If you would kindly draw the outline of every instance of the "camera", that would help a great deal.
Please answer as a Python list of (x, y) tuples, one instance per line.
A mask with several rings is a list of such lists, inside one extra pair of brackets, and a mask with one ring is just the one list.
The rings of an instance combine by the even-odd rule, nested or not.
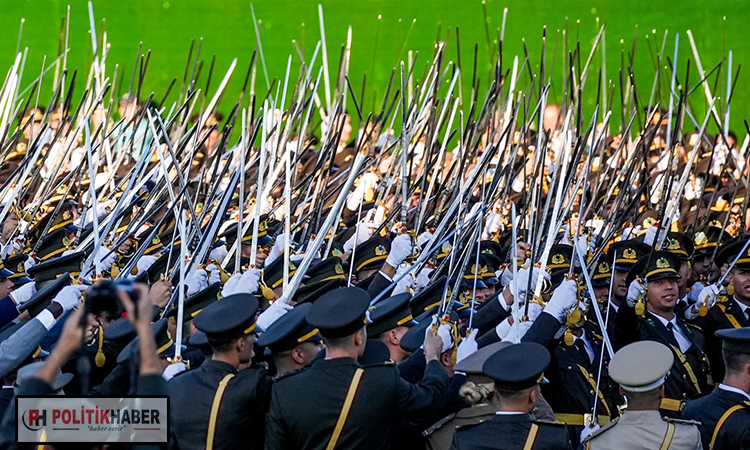
[(107, 280), (103, 280), (91, 286), (88, 291), (86, 299), (86, 309), (88, 313), (110, 320), (115, 320), (120, 317), (125, 310), (119, 299), (118, 294), (119, 290), (125, 291), (133, 302), (138, 302), (138, 294), (132, 281), (128, 280), (117, 281)]

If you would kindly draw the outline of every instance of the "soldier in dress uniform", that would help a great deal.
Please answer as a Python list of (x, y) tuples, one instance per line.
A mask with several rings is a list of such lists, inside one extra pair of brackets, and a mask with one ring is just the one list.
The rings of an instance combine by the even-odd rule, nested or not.
[(699, 427), (704, 449), (723, 450), (750, 448), (750, 327), (718, 330), (716, 334), (723, 341), (722, 352), (726, 368), (726, 373), (721, 384), (711, 394), (688, 403), (683, 413), (683, 418), (701, 421)]
[[(696, 322), (704, 329), (706, 340), (706, 351), (711, 367), (714, 380), (718, 381), (724, 378), (724, 365), (722, 357), (722, 344), (715, 334), (717, 330), (746, 327), (750, 326), (750, 256), (747, 249), (740, 255), (747, 239), (743, 238), (729, 242), (722, 246), (717, 255), (716, 262), (720, 267), (726, 264), (732, 264), (739, 254), (739, 257), (727, 277), (730, 285), (727, 289), (722, 286), (710, 285), (703, 289), (698, 295), (698, 301), (692, 309), (697, 309), (696, 313), (700, 316), (702, 308), (705, 317), (700, 317)], [(728, 295), (731, 289), (732, 295)]]
[(622, 348), (613, 357), (609, 367), (610, 376), (620, 385), (621, 393), (627, 398), (628, 406), (622, 416), (588, 436), (581, 445), (587, 450), (604, 450), (608, 449), (625, 450), (657, 449), (662, 450), (702, 450), (697, 422), (682, 420), (662, 418), (658, 410), (665, 393), (664, 385), (674, 361), (673, 352), (663, 344), (651, 341), (640, 341)]
[(451, 449), (455, 450), (468, 449), (476, 450), (535, 449), (572, 449), (565, 424), (535, 421), (529, 416), (536, 406), (540, 393), (539, 385), (544, 379), (544, 371), (548, 367), (550, 360), (549, 352), (541, 345), (534, 343), (520, 343), (500, 350), (486, 360), (482, 368), (483, 372), (494, 381), (494, 387), (498, 408), (494, 417), (482, 423), (458, 428), (455, 433)]
[(312, 305), (311, 303), (300, 303), (273, 323), (260, 337), (257, 342), (259, 346), (266, 347), (272, 356), (277, 375), (281, 375), (304, 367), (309, 363), (324, 349), (318, 330), (307, 322), (306, 315)]
[(704, 337), (699, 329), (679, 318), (674, 312), (678, 297), (677, 281), (680, 262), (672, 253), (665, 251), (656, 251), (638, 260), (628, 275), (629, 291), (626, 304), (621, 306), (615, 319), (615, 348), (621, 348), (636, 341), (650, 340), (662, 343), (674, 352), (674, 364), (665, 385), (666, 398), (662, 399), (662, 409), (664, 413), (677, 418), (685, 402), (696, 395), (711, 390), (709, 382), (709, 365), (704, 350)]
[(326, 346), (326, 358), (316, 361), (311, 367), (279, 377), (274, 384), (270, 410), (266, 426), (266, 449), (324, 449), (328, 448), (355, 449), (388, 449), (399, 444), (391, 441), (399, 418), (419, 416), (440, 406), (449, 378), (438, 360), (443, 344), (442, 339), (430, 332), (425, 339), (424, 353), (427, 364), (425, 375), (419, 384), (411, 384), (401, 379), (396, 366), (391, 363), (377, 364), (362, 368), (356, 361), (364, 352), (367, 341), (366, 314), (371, 297), (360, 288), (339, 288), (325, 294), (313, 304), (306, 316), (308, 323), (318, 328)]
[(265, 368), (251, 367), (240, 370), (241, 366), (249, 363), (252, 357), (258, 302), (253, 294), (240, 293), (231, 295), (209, 305), (198, 314), (194, 320), (195, 327), (205, 333), (213, 351), (212, 359), (205, 361), (199, 368), (185, 372), (173, 378), (168, 384), (170, 399), (170, 447), (182, 449), (263, 449), (263, 433), (264, 421), (270, 399), (272, 381)]
[(378, 302), (373, 308), (370, 313), (370, 318), (371, 322), (368, 326), (367, 330), (369, 339), (376, 339), (381, 341), (388, 347), (390, 354), (390, 359), (397, 363), (401, 363), (409, 356), (410, 352), (405, 351), (401, 346), (401, 341), (404, 336), (416, 323), (413, 317), (410, 306), (411, 294), (407, 293), (402, 293)]

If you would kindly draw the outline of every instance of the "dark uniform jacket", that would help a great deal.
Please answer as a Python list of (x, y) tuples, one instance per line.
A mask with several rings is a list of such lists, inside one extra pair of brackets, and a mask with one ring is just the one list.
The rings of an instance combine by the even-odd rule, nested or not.
[(545, 372), (550, 384), (542, 385), (542, 393), (556, 414), (560, 414), (580, 416), (581, 424), (561, 415), (559, 420), (578, 427), (570, 427), (572, 431), (571, 440), (574, 444), (578, 443), (584, 415), (592, 412), (595, 396), (599, 395), (597, 406), (597, 416), (609, 418), (617, 414), (617, 405), (621, 402), (616, 384), (609, 378), (607, 367), (609, 362), (606, 354), (598, 395), (595, 389), (601, 356), (602, 344), (602, 337), (595, 334), (592, 325), (584, 327), (584, 333), (594, 352), (593, 363), (576, 345), (568, 346), (560, 339), (554, 338), (561, 325), (554, 316), (542, 312), (523, 338), (523, 342), (535, 342), (548, 348), (552, 357), (550, 365)]
[(479, 308), (475, 313), (472, 324), (472, 327), (478, 329), (478, 333), (477, 336), (481, 336), (486, 333), (492, 330), (507, 317), (510, 315), (510, 311), (505, 309), (504, 300), (501, 296), (501, 292), (497, 294), (491, 297), (481, 304)]
[(750, 449), (750, 403), (747, 398), (741, 394), (718, 388), (709, 395), (687, 403), (681, 417), (701, 422), (699, 429), (704, 450), (708, 448), (717, 425), (724, 414), (731, 408), (738, 406), (742, 407), (729, 415), (719, 430), (713, 449), (720, 450)]
[(227, 384), (221, 401), (215, 428), (214, 450), (227, 449), (263, 449), (263, 437), (264, 421), (270, 399), (272, 381), (264, 368), (252, 367), (238, 371), (230, 364), (214, 360), (207, 360), (198, 368), (185, 372), (175, 377), (167, 383), (171, 410), (170, 447), (185, 450), (206, 448), (208, 428), (212, 407), (220, 382), (229, 374), (235, 375)]
[[(313, 366), (278, 378), (275, 383), (266, 428), (266, 450), (300, 450), (325, 449), (332, 435), (356, 369), (360, 367), (356, 360), (349, 358), (337, 358), (317, 361)], [(399, 417), (418, 416), (441, 406), (449, 378), (438, 361), (431, 361), (427, 366), (425, 375), (419, 384), (410, 384), (403, 380), (393, 363), (368, 366), (363, 373), (346, 421), (340, 434), (336, 448), (361, 450), (398, 448), (391, 438)]]
[(514, 414), (512, 415), (497, 415), (493, 418), (480, 424), (457, 428), (455, 432), (451, 449), (456, 450), (522, 450), (529, 435), (532, 425), (536, 424), (539, 428), (532, 449), (537, 450), (572, 450), (572, 446), (565, 426), (543, 422), (534, 422), (528, 414)]
[(718, 301), (708, 312), (706, 316), (698, 319), (697, 323), (704, 330), (704, 334), (706, 341), (706, 352), (711, 368), (713, 379), (717, 382), (723, 380), (725, 371), (721, 351), (721, 340), (714, 335), (717, 330), (750, 326), (750, 322), (745, 315), (741, 307), (734, 298), (723, 298)]
[[(708, 382), (708, 376), (710, 372), (707, 358), (703, 350), (705, 346), (702, 333), (679, 318), (677, 322), (692, 344), (685, 353), (680, 352), (678, 343), (673, 333), (668, 330), (651, 312), (647, 311), (640, 317), (635, 314), (634, 308), (624, 305), (619, 310), (616, 317), (615, 338), (614, 346), (616, 350), (636, 341), (650, 340), (662, 343), (671, 349), (674, 354), (674, 364), (665, 383), (665, 394), (667, 399), (682, 401), (689, 399), (702, 392), (708, 392), (713, 388)], [(671, 416), (676, 416), (680, 407), (670, 409), (666, 408), (665, 413)]]

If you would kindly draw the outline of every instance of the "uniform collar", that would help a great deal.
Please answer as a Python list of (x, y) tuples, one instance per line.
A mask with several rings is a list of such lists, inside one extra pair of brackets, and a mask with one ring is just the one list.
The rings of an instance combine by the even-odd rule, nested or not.
[(750, 401), (750, 394), (742, 390), (735, 387), (729, 386), (722, 383), (717, 387), (721, 390), (737, 394), (745, 397), (746, 400)]
[(228, 363), (221, 361), (210, 359), (203, 362), (200, 367), (206, 370), (212, 371), (216, 371), (237, 373), (239, 371), (235, 367)]
[(625, 411), (622, 415), (619, 421), (620, 424), (625, 423), (632, 423), (636, 424), (645, 423), (651, 423), (655, 422), (657, 423), (662, 420), (660, 412), (657, 410), (649, 410), (647, 411)]
[(358, 366), (360, 365), (356, 359), (347, 357), (340, 357), (342, 358), (323, 359), (316, 361), (313, 365), (313, 367), (327, 367), (350, 366)]

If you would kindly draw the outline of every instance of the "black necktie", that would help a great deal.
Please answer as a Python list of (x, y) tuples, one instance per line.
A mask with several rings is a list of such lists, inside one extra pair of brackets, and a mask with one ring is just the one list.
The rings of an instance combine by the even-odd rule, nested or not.
[(587, 361), (590, 365), (591, 361), (589, 354), (586, 351), (583, 339), (580, 339), (580, 338), (575, 340), (574, 344), (577, 349), (578, 349), (579, 353), (583, 356), (585, 361)]
[(673, 324), (672, 322), (668, 322), (666, 326), (667, 330), (671, 333), (673, 333)]

